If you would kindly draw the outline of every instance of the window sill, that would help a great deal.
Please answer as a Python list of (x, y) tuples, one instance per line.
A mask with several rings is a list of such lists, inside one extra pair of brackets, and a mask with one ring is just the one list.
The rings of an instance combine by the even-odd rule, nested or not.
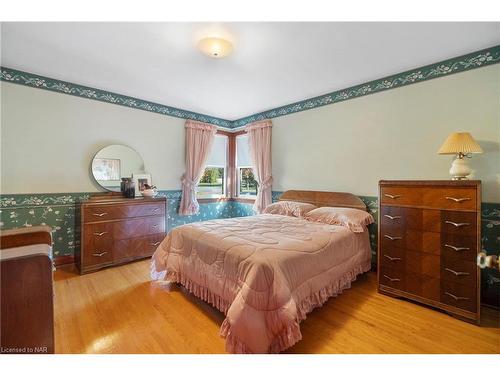
[(234, 201), (242, 203), (254, 203), (256, 198), (257, 197), (236, 197), (232, 199)]
[(249, 203), (253, 204), (255, 201), (256, 197), (236, 197), (232, 198), (224, 197), (214, 197), (212, 198), (197, 198), (198, 203), (201, 204), (210, 203), (223, 202), (234, 201), (242, 203)]
[(224, 202), (229, 201), (232, 199), (225, 197), (215, 197), (211, 198), (197, 198), (198, 203), (203, 204), (203, 203), (207, 203)]

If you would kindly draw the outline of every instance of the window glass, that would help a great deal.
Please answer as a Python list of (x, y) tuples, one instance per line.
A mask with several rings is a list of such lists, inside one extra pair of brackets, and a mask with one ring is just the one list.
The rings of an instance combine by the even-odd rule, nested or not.
[(216, 135), (212, 147), (209, 157), (208, 157), (206, 166), (197, 188), (197, 198), (213, 198), (225, 196), (227, 155), (228, 143), (227, 135)]
[(197, 194), (197, 198), (208, 198), (219, 197), (224, 195), (225, 172), (225, 168), (219, 167), (206, 167), (201, 179), (198, 185)]
[(253, 168), (243, 167), (238, 169), (239, 173), (239, 196), (246, 195), (252, 195), (257, 196), (258, 185), (254, 177)]
[(248, 135), (241, 135), (236, 137), (236, 165), (238, 178), (237, 185), (238, 196), (257, 196), (258, 185), (255, 179), (251, 162), (248, 143)]

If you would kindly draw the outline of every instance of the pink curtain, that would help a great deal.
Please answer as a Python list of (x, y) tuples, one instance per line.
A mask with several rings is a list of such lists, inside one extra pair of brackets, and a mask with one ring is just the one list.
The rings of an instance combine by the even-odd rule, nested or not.
[(205, 168), (205, 164), (209, 155), (215, 136), (217, 129), (214, 125), (190, 120), (187, 120), (185, 125), (186, 131), (186, 154), (185, 158), (186, 164), (186, 171), (181, 179), (182, 183), (182, 192), (179, 215), (193, 215), (199, 213), (199, 205), (196, 198), (196, 188)]
[(248, 139), (249, 144), (250, 156), (252, 163), (254, 175), (258, 184), (259, 184), (257, 197), (253, 207), (254, 211), (258, 213), (262, 213), (266, 206), (272, 203), (272, 175), (271, 152), (271, 143), (272, 125), (271, 121), (260, 121), (249, 125), (245, 128), (249, 136)]

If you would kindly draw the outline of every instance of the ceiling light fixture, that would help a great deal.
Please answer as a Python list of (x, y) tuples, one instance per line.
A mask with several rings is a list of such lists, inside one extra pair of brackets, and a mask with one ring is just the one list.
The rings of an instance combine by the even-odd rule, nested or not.
[(233, 46), (231, 42), (227, 40), (221, 38), (213, 37), (206, 37), (208, 38), (201, 39), (198, 43), (198, 48), (205, 54), (210, 57), (215, 58), (222, 58), (228, 56), (233, 50)]

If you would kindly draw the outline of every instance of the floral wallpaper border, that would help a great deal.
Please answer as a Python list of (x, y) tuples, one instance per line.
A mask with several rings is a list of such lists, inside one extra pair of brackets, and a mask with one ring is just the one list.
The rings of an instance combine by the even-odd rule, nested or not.
[(228, 129), (240, 128), (251, 122), (278, 117), (327, 105), (332, 104), (391, 89), (425, 81), (498, 63), (500, 62), (500, 44), (492, 47), (411, 70), (333, 92), (323, 95), (293, 103), (232, 121), (180, 109), (102, 90), (46, 77), (6, 67), (0, 67), (0, 81), (4, 81), (27, 86), (114, 104), (180, 118), (207, 122)]
[[(22, 194), (0, 195), (0, 229), (5, 229), (46, 224), (53, 228), (53, 254), (55, 258), (62, 257), (71, 257), (79, 243), (78, 234), (79, 230), (76, 215), (77, 204), (82, 200), (89, 198), (92, 193), (84, 192), (80, 193)], [(178, 215), (181, 194), (181, 190), (163, 190), (158, 194), (167, 198), (166, 226), (168, 230), (180, 225), (193, 222), (214, 219), (254, 215), (251, 204), (231, 201), (208, 203), (200, 205), (200, 211), (199, 215), (183, 216)], [(489, 254), (495, 254), (500, 256), (500, 203), (483, 203), (481, 212), (482, 218), (482, 247)], [(500, 275), (497, 271), (489, 270), (482, 270), (482, 299), (483, 303), (493, 306), (500, 307)], [(372, 261), (376, 265), (378, 205), (377, 197), (367, 196), (360, 196), (377, 222), (369, 226), (370, 241), (372, 249)], [(273, 201), (277, 201), (283, 192), (273, 190), (272, 195)]]
[[(76, 209), (79, 202), (89, 198), (93, 193), (84, 192), (80, 193), (21, 194), (0, 195), (0, 229), (9, 229), (21, 227), (40, 225), (48, 225), (52, 228), (53, 242), (53, 254), (55, 258), (59, 257), (72, 256), (79, 243), (78, 232), (79, 223), (77, 222)], [(181, 190), (164, 190), (159, 192), (159, 196), (167, 197), (166, 227), (170, 230), (176, 226), (192, 222), (212, 219), (233, 217), (233, 208), (230, 202), (209, 203), (200, 205), (200, 211), (199, 215), (181, 216), (177, 214), (181, 196)]]
[(1, 67), (0, 76), (0, 81), (4, 81), (47, 90), (70, 95), (109, 103), (156, 113), (184, 119), (188, 119), (210, 123), (220, 127), (231, 129), (232, 122), (227, 120), (160, 104), (111, 92), (46, 77), (5, 67)]
[[(48, 225), (52, 227), (53, 243), (53, 254), (55, 258), (59, 257), (72, 256), (79, 243), (78, 232), (79, 223), (77, 222), (76, 209), (79, 202), (89, 198), (93, 193), (84, 192), (80, 193), (19, 194), (0, 195), (0, 229), (9, 229), (21, 227), (40, 225)], [(253, 214), (251, 207), (231, 201), (208, 203), (200, 204), (200, 213), (196, 215), (182, 216), (178, 214), (181, 196), (181, 190), (163, 190), (157, 195), (167, 197), (166, 226), (168, 230), (180, 225), (198, 221), (241, 216), (245, 216)]]
[(269, 110), (236, 120), (232, 124), (232, 128), (238, 128), (255, 121), (274, 118), (331, 104), (383, 91), (453, 74), (489, 65), (495, 64), (500, 62), (500, 44), (493, 47), (461, 56), (439, 62), (383, 78), (329, 93), (324, 95), (304, 100)]

